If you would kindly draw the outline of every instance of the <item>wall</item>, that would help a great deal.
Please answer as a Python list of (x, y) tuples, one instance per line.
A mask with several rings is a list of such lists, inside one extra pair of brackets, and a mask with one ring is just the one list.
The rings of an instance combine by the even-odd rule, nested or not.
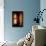
[[(41, 0), (40, 3), (40, 7), (41, 11), (44, 9), (46, 9), (46, 0)], [(43, 12), (43, 17), (44, 21), (42, 22), (41, 20), (40, 24), (44, 26), (46, 26), (46, 19), (45, 21), (46, 17), (46, 11)]]
[[(4, 10), (4, 36), (5, 40), (10, 41), (17, 41), (21, 38), (25, 36), (30, 30), (31, 32), (32, 25), (36, 24), (33, 22), (34, 17), (38, 16), (34, 13), (40, 10), (40, 0), (4, 0), (4, 7), (5, 5)], [(12, 19), (11, 21), (12, 15), (12, 11), (17, 11), (15, 10), (20, 10), (24, 11), (24, 26), (22, 28), (18, 27), (17, 29), (17, 27), (13, 28), (12, 25)]]

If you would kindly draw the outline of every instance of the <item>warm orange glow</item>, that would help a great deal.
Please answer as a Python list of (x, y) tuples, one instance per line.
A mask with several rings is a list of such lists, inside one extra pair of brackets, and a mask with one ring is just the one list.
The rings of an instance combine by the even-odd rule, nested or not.
[(22, 23), (22, 18), (23, 20), (22, 14), (20, 14), (19, 18), (20, 26)]
[(13, 20), (14, 18), (14, 24), (17, 24), (17, 15), (15, 13)]

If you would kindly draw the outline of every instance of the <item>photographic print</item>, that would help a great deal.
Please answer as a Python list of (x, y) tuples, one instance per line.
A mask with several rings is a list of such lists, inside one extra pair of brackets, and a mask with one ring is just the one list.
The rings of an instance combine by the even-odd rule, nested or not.
[(23, 27), (23, 11), (12, 11), (12, 27)]

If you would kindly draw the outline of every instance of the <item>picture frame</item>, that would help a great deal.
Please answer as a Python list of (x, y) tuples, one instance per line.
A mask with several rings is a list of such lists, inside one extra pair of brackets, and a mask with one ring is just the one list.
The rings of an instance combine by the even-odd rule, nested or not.
[(23, 27), (23, 11), (12, 11), (12, 27)]

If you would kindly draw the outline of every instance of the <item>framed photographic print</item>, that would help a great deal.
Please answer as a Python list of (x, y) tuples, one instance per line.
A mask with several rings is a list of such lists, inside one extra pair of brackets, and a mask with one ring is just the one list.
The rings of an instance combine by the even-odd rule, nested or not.
[(12, 11), (12, 27), (23, 27), (23, 11)]

